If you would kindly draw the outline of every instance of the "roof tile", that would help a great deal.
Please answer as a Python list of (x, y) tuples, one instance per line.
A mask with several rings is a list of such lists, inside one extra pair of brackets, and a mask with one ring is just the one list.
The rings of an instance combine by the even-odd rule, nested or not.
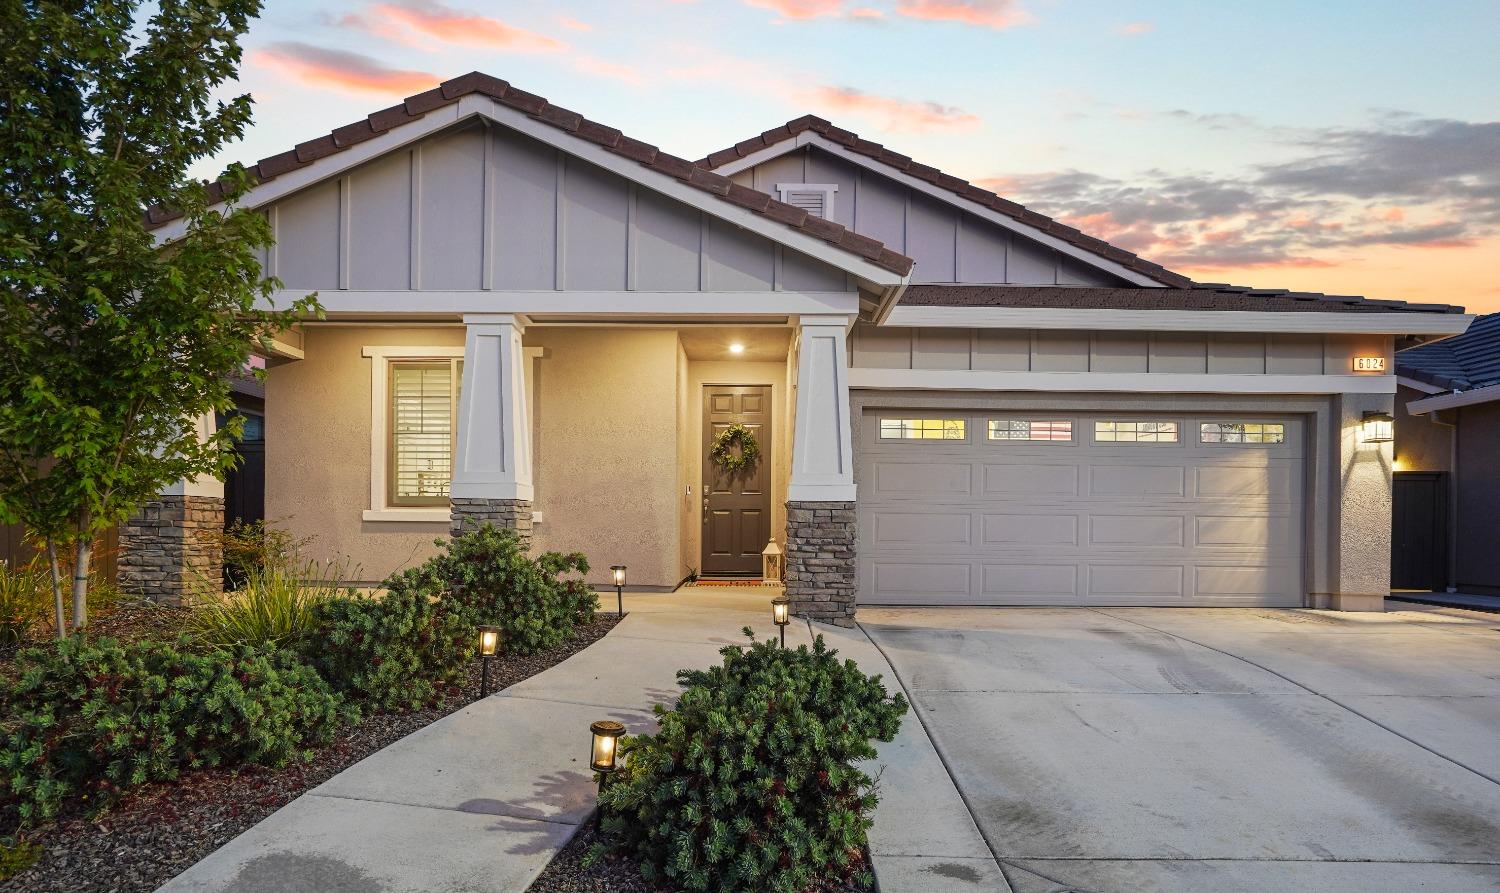
[(341, 148), (353, 145), (376, 136), (376, 132), (371, 125), (369, 119), (363, 119), (347, 125), (334, 129), (331, 135), (337, 146)]
[(731, 182), (728, 178), (711, 172), (699, 167), (693, 166), (689, 179), (690, 183), (718, 194), (727, 196)]
[(584, 120), (583, 116), (576, 112), (550, 104), (545, 105), (536, 115), (539, 119), (570, 133), (578, 131)]
[(577, 135), (583, 138), (608, 148), (613, 148), (618, 144), (623, 134), (619, 129), (600, 124), (586, 119), (578, 129)]
[(310, 163), (340, 150), (333, 136), (329, 134), (297, 145), (295, 149), (298, 160), (304, 163)]
[(402, 103), (376, 112), (368, 116), (367, 120), (372, 130), (378, 133), (409, 122), (414, 117), (407, 113), (406, 105)]
[(443, 95), (442, 87), (435, 87), (431, 89), (406, 98), (405, 105), (408, 115), (422, 115), (448, 104), (452, 101)]
[(498, 100), (509, 107), (515, 108), (528, 114), (539, 114), (548, 103), (543, 97), (510, 86)]
[(258, 166), (262, 179), (269, 180), (296, 169), (302, 165), (297, 156), (297, 151), (294, 149), (260, 160)]

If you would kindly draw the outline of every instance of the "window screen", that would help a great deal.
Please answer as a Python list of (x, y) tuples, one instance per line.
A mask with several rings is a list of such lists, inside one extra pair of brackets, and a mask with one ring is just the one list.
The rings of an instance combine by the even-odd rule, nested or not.
[(421, 505), (444, 504), (448, 501), (453, 463), (456, 388), (453, 362), (447, 361), (391, 363), (390, 458), (391, 505)]

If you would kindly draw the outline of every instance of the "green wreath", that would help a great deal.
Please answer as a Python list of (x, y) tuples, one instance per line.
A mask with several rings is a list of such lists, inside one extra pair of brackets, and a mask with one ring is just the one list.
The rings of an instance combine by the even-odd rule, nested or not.
[[(734, 473), (753, 466), (760, 454), (760, 449), (753, 432), (743, 424), (735, 423), (716, 435), (709, 456), (715, 464), (729, 472)], [(738, 454), (733, 450), (738, 445)]]

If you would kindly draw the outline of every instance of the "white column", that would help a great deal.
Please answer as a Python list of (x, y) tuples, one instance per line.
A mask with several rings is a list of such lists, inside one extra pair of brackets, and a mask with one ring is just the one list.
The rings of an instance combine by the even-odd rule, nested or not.
[[(225, 495), (224, 482), (211, 475), (204, 475), (177, 481), (164, 489), (161, 495), (168, 496), (206, 497), (223, 499)], [(214, 412), (208, 412), (199, 416), (195, 421), (198, 443), (204, 443), (211, 439), (217, 431), (217, 420)]]
[(512, 314), (479, 314), (463, 316), (467, 329), (457, 435), (456, 463), (451, 489), (452, 497), (532, 501), (533, 495), (530, 418), (524, 372), (525, 354), (522, 344), (523, 324)]
[(791, 471), (787, 500), (794, 501), (852, 502), (855, 498), (848, 375), (847, 333), (851, 321), (845, 316), (805, 316), (800, 319), (798, 353), (796, 410)]

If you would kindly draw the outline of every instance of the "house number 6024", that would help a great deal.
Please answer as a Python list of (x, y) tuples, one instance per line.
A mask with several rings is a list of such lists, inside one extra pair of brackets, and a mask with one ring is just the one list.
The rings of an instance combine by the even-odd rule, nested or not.
[(1386, 361), (1385, 357), (1355, 357), (1353, 360), (1353, 370), (1359, 372), (1383, 372), (1386, 368)]

